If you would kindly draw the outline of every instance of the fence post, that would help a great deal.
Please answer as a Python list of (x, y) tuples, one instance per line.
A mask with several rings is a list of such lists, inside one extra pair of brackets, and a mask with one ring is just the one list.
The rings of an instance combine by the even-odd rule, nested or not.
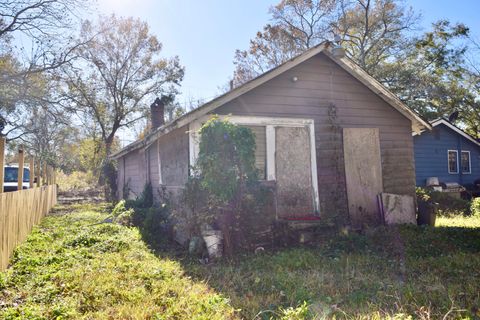
[(23, 179), (24, 173), (23, 175), (24, 167), (24, 154), (23, 147), (21, 147), (18, 151), (18, 186), (17, 190), (19, 191), (23, 190)]
[(4, 167), (5, 153), (6, 137), (0, 135), (0, 192), (1, 194), (4, 190)]
[(34, 157), (32, 156), (30, 156), (29, 163), (30, 176), (29, 181), (29, 186), (31, 189), (34, 188), (35, 170), (35, 164)]

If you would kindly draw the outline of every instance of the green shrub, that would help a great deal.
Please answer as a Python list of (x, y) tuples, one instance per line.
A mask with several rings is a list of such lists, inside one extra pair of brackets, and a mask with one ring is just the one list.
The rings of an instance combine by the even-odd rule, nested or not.
[(150, 181), (146, 183), (142, 192), (138, 198), (136, 200), (136, 206), (142, 208), (149, 208), (153, 206), (154, 202), (153, 193), (153, 189)]
[[(154, 202), (153, 189), (150, 182), (145, 184), (143, 191), (135, 200), (123, 200), (119, 202), (112, 212), (116, 216), (119, 223), (125, 225), (138, 227), (142, 236), (146, 242), (155, 247), (163, 243), (169, 237), (170, 223), (170, 210), (168, 204), (168, 198), (163, 190), (160, 193), (160, 198), (165, 202), (157, 206)], [(121, 212), (117, 217), (116, 213), (117, 211)]]
[(235, 125), (227, 120), (222, 120), (217, 117), (213, 117), (202, 126), (200, 133), (199, 152), (197, 162), (198, 169), (201, 173), (201, 179), (200, 184), (210, 194), (225, 203), (231, 203), (242, 191), (245, 183), (258, 181), (258, 174), (255, 164), (255, 135), (251, 129)]
[(447, 193), (435, 191), (423, 188), (416, 188), (416, 193), (418, 201), (424, 201), (436, 203), (438, 207), (437, 215), (443, 216), (466, 215), (471, 215), (471, 202), (463, 199), (454, 198)]
[(131, 207), (127, 209), (125, 200), (120, 200), (113, 209), (112, 212), (113, 217), (115, 222), (126, 226), (131, 226), (135, 223), (133, 221), (134, 211)]
[(142, 234), (148, 242), (155, 244), (159, 244), (167, 239), (167, 237), (169, 234), (169, 210), (167, 205), (163, 204), (158, 207), (154, 207), (143, 209), (143, 217), (144, 215), (143, 225), (141, 226), (141, 230)]
[[(199, 192), (197, 196), (204, 196), (207, 210), (196, 210), (194, 214), (200, 223), (212, 225), (223, 232), (224, 242), (224, 250), (227, 255), (231, 255), (245, 237), (244, 231), (247, 230), (240, 225), (243, 218), (243, 202), (250, 188), (258, 183), (258, 171), (255, 166), (255, 135), (251, 129), (233, 124), (227, 120), (221, 120), (216, 115), (202, 126), (200, 130), (199, 152), (196, 167), (199, 173), (198, 180), (188, 181), (186, 188), (188, 192), (191, 186), (205, 193)], [(196, 193), (189, 196), (195, 201)]]
[(115, 206), (112, 211), (112, 215), (115, 217), (117, 217), (121, 214), (127, 211), (126, 205), (125, 207), (126, 201), (124, 200), (120, 200)]

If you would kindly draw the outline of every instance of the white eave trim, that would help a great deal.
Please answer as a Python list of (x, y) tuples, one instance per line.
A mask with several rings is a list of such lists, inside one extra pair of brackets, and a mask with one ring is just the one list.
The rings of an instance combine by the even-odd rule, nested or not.
[[(442, 124), (446, 126), (455, 132), (459, 134), (476, 145), (480, 147), (480, 142), (475, 139), (465, 132), (448, 121), (444, 119), (438, 119), (431, 122), (431, 126), (434, 127), (438, 126), (438, 125)], [(415, 132), (412, 134), (413, 136), (420, 135), (420, 134), (425, 131), (423, 130), (419, 132)]]

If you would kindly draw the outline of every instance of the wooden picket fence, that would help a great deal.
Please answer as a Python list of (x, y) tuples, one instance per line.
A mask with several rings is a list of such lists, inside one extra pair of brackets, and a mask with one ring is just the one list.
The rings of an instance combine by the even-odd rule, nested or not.
[(50, 210), (57, 202), (57, 185), (47, 185), (41, 187), (6, 193), (0, 193), (0, 271), (5, 270), (8, 266), (10, 257), (15, 247), (24, 241), (32, 229)]

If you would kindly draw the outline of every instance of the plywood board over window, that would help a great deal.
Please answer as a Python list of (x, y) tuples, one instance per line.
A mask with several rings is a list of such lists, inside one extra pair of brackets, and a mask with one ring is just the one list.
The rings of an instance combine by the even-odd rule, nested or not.
[(377, 199), (378, 194), (383, 192), (380, 145), (379, 140), (379, 128), (344, 128), (343, 133), (345, 170), (347, 189), (347, 194), (351, 224), (355, 227), (361, 227), (365, 225), (379, 224), (380, 220)]
[(278, 127), (276, 130), (276, 167), (277, 189), (277, 216), (280, 218), (286, 218), (290, 219), (307, 217), (314, 215), (313, 201), (312, 197), (313, 193), (312, 186), (310, 151), (310, 137), (308, 127)]

